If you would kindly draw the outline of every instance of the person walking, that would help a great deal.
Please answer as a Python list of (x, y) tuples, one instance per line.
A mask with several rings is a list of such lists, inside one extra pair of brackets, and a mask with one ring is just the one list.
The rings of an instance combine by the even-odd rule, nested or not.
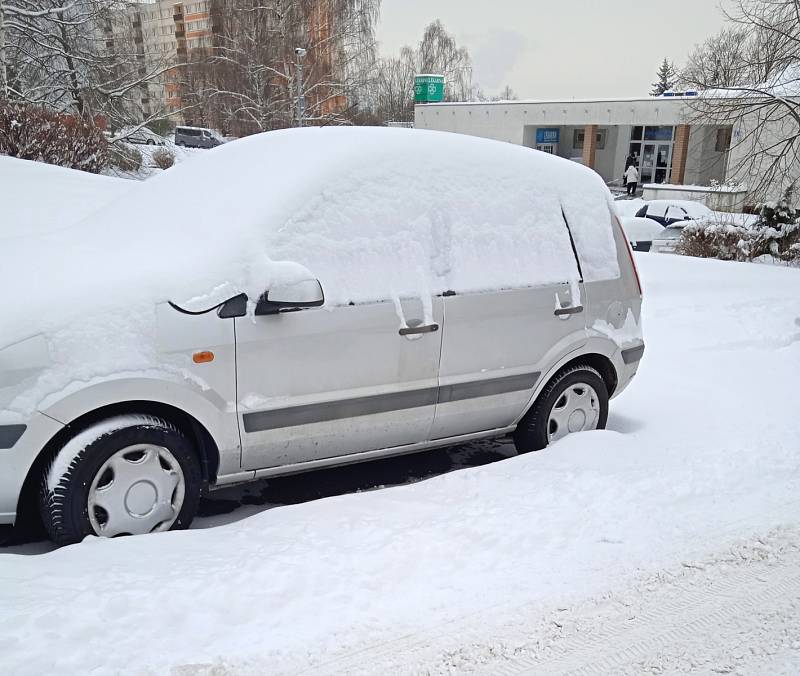
[(624, 175), (626, 180), (627, 195), (635, 195), (639, 180), (639, 173), (637, 168), (633, 165), (631, 165), (626, 170)]
[(623, 187), (627, 187), (627, 179), (625, 173), (629, 167), (636, 164), (636, 158), (631, 154), (629, 154), (626, 159), (625, 165), (623, 173)]

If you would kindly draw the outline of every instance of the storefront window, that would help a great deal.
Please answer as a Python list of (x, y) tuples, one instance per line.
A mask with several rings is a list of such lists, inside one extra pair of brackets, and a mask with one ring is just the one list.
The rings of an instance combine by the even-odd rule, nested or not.
[(673, 127), (669, 126), (648, 126), (644, 128), (644, 139), (650, 141), (671, 141), (673, 138)]

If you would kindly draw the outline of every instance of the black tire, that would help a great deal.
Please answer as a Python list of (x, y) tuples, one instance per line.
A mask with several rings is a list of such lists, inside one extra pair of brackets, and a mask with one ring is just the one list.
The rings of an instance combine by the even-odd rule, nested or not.
[(146, 145), (155, 145), (155, 141), (152, 139), (147, 139), (146, 141)]
[(607, 421), (609, 398), (607, 387), (599, 372), (588, 365), (575, 365), (559, 371), (545, 387), (531, 408), (520, 421), (513, 435), (513, 440), (518, 453), (525, 453), (544, 449), (549, 444), (548, 423), (551, 411), (567, 388), (578, 383), (584, 383), (590, 385), (598, 395), (600, 412), (597, 429), (604, 429)]
[[(50, 538), (59, 545), (71, 544), (81, 541), (86, 535), (96, 535), (88, 514), (88, 500), (90, 488), (96, 475), (106, 461), (118, 451), (132, 445), (145, 443), (165, 447), (180, 465), (184, 479), (184, 498), (177, 517), (169, 530), (186, 529), (196, 514), (201, 491), (202, 480), (199, 462), (195, 450), (185, 436), (169, 422), (152, 416), (142, 415), (126, 415), (96, 424), (97, 437), (91, 437), (91, 427), (74, 438), (87, 436), (86, 445), (79, 449), (71, 448), (68, 441), (43, 471), (39, 496), (39, 505), (43, 523)], [(48, 487), (48, 476), (62, 453), (68, 453), (61, 460), (61, 465), (68, 464), (59, 477), (55, 476), (56, 486)]]

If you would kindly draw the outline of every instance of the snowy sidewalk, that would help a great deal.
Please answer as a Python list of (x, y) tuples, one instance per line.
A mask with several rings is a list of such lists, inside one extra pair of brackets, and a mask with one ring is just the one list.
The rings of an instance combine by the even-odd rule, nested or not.
[[(629, 588), (541, 616), (535, 607), (524, 606), (506, 610), (504, 624), (492, 625), (493, 614), (446, 625), (422, 634), (403, 637), (309, 669), (315, 675), (392, 673), (397, 674), (442, 674), (465, 673), (490, 676), (541, 675), (600, 676), (610, 674), (755, 674), (771, 664), (769, 674), (796, 674), (800, 668), (800, 529), (784, 530), (734, 547), (720, 556), (699, 562), (683, 562), (678, 568), (641, 579)], [(181, 675), (211, 676), (206, 666), (194, 665), (178, 670)], [(251, 665), (242, 673), (257, 672)]]

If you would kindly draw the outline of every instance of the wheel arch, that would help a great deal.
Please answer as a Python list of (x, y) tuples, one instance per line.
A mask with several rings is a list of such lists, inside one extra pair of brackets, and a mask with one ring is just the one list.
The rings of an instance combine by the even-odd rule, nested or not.
[(619, 383), (619, 377), (616, 369), (610, 357), (604, 354), (598, 349), (597, 351), (589, 350), (576, 355), (573, 351), (568, 353), (540, 378), (527, 405), (514, 424), (518, 424), (532, 408), (550, 381), (562, 370), (582, 364), (592, 367), (599, 372), (608, 390), (609, 399), (613, 396)]
[(31, 525), (38, 520), (37, 494), (42, 473), (58, 451), (71, 437), (93, 424), (117, 415), (126, 414), (137, 414), (152, 415), (163, 419), (175, 425), (190, 441), (197, 451), (200, 464), (204, 491), (209, 484), (215, 482), (220, 462), (220, 453), (216, 442), (204, 425), (193, 416), (180, 408), (161, 402), (146, 400), (130, 400), (105, 405), (84, 413), (67, 423), (44, 445), (29, 468), (18, 499), (17, 512), (17, 520)]

